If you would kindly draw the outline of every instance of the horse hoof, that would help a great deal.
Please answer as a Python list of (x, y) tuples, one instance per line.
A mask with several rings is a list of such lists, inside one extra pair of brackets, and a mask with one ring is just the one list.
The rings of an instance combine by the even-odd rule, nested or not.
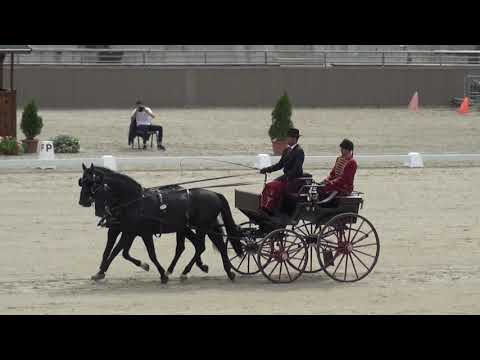
[(150, 268), (149, 269), (149, 264), (147, 263), (141, 263), (140, 267), (144, 270), (148, 272)]
[(209, 269), (208, 265), (203, 265), (199, 268), (205, 273), (208, 273)]
[(161, 283), (164, 284), (168, 283), (169, 278), (167, 277), (169, 276), (166, 276), (161, 278)]
[(105, 278), (105, 274), (103, 273), (98, 273), (94, 275), (91, 278), (91, 280), (97, 281)]
[(187, 280), (188, 278), (189, 277), (185, 274), (183, 274), (180, 276), (180, 280), (183, 281)]
[(232, 272), (228, 273), (228, 275), (229, 279), (233, 282), (235, 278), (236, 275)]

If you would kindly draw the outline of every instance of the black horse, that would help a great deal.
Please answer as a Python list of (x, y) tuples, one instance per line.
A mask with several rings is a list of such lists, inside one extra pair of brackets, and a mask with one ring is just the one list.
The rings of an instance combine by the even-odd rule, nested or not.
[[(89, 208), (94, 201), (95, 205), (95, 215), (103, 219), (101, 222), (103, 226), (108, 228), (107, 243), (102, 258), (99, 271), (91, 277), (93, 281), (105, 278), (104, 268), (109, 255), (110, 255), (118, 237), (122, 232), (116, 219), (105, 212), (106, 198), (107, 193), (100, 187), (95, 187), (95, 195), (93, 187), (96, 185), (93, 179), (100, 174), (104, 176), (111, 176), (117, 173), (107, 168), (98, 166), (87, 169), (83, 163), (84, 176), (79, 179), (79, 186), (81, 187), (80, 204)], [(185, 249), (185, 238), (188, 238), (195, 247), (199, 240), (196, 236), (188, 227), (183, 230), (176, 233), (176, 248), (175, 255), (167, 271), (167, 275), (173, 273), (176, 263)], [(125, 259), (131, 262), (138, 267), (140, 267), (146, 271), (150, 271), (148, 263), (143, 262), (132, 257), (129, 252), (133, 242), (123, 248), (122, 254)], [(200, 255), (195, 263), (203, 272), (208, 273), (209, 267), (202, 263)], [(166, 186), (162, 187), (162, 191), (181, 190), (181, 186), (176, 185), (172, 186)], [(140, 237), (143, 234), (135, 234)], [(186, 277), (185, 273), (182, 277), (182, 279)]]
[[(222, 228), (218, 221), (218, 216), (222, 215), (228, 237), (238, 254), (242, 255), (242, 248), (239, 239), (240, 234), (233, 220), (228, 202), (223, 195), (204, 189), (187, 189), (163, 191), (158, 191), (154, 189), (144, 189), (136, 181), (125, 175), (114, 172), (108, 175), (100, 172), (93, 165), (88, 169), (84, 166), (84, 175), (80, 182), (82, 189), (80, 196), (80, 205), (89, 207), (94, 199), (98, 203), (96, 198), (103, 194), (104, 200), (103, 207), (109, 217), (118, 220), (114, 227), (122, 233), (121, 239), (102, 264), (99, 273), (104, 274), (115, 257), (122, 249), (129, 249), (135, 237), (140, 234), (145, 244), (150, 258), (157, 268), (163, 282), (168, 282), (168, 276), (157, 260), (152, 235), (165, 233), (184, 232), (194, 236), (195, 254), (182, 274), (186, 275), (205, 249), (205, 237), (207, 233), (215, 246), (221, 252), (224, 268), (228, 276), (232, 281), (235, 276), (231, 269), (222, 235), (218, 230)], [(194, 235), (189, 228), (194, 228), (198, 232)], [(178, 258), (172, 262), (173, 266)]]

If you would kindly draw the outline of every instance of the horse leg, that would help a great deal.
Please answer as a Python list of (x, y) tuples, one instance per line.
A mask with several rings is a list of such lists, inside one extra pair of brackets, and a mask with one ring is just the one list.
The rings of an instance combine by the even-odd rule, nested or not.
[[(197, 239), (195, 234), (191, 229), (187, 228), (185, 236), (191, 241), (194, 246), (195, 246), (195, 241), (203, 241), (204, 244), (205, 242), (205, 237), (202, 238), (204, 239)], [(205, 273), (208, 273), (209, 269), (208, 265), (204, 264), (203, 263), (200, 255), (198, 257), (195, 263), (199, 269)]]
[(128, 234), (123, 232), (120, 240), (110, 254), (106, 260), (101, 266), (99, 272), (95, 275), (90, 278), (93, 280), (99, 280), (105, 278), (105, 273), (108, 269), (111, 263), (121, 250), (125, 247), (131, 245), (135, 237), (134, 235)]
[(109, 228), (108, 231), (107, 239), (107, 243), (105, 249), (103, 253), (102, 260), (99, 269), (102, 269), (112, 250), (116, 240), (121, 231), (117, 228)]
[(194, 263), (196, 263), (205, 249), (205, 237), (206, 233), (203, 231), (198, 230), (196, 236), (194, 237), (195, 241), (193, 242), (195, 249), (195, 253), (193, 257), (189, 263), (187, 265), (182, 273), (181, 278), (183, 280), (187, 278), (187, 274), (190, 272), (192, 267), (193, 267)]
[(123, 257), (127, 260), (131, 262), (138, 267), (140, 267), (144, 270), (148, 272), (149, 271), (149, 267), (148, 263), (144, 263), (141, 261), (132, 257), (129, 253), (131, 247), (133, 243), (133, 241), (132, 241), (124, 247), (122, 254)]
[(231, 271), (231, 265), (229, 261), (228, 256), (223, 238), (223, 236), (214, 232), (209, 232), (208, 235), (211, 240), (219, 251), (221, 255), (224, 268), (225, 271), (230, 280), (233, 281), (235, 277), (235, 273)]
[(154, 244), (153, 239), (153, 237), (151, 233), (147, 234), (142, 234), (142, 238), (146, 247), (148, 254), (151, 260), (157, 268), (160, 274), (162, 284), (163, 283), (167, 283), (168, 281), (168, 277), (163, 268), (158, 261), (156, 256)]
[(177, 232), (176, 237), (176, 248), (174, 257), (171, 263), (168, 268), (167, 272), (167, 276), (168, 275), (172, 274), (178, 260), (185, 249), (185, 234), (180, 232)]

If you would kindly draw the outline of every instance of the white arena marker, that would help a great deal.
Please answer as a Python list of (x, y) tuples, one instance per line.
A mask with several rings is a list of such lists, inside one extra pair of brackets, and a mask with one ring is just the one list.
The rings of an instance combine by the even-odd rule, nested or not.
[(115, 157), (111, 155), (104, 155), (103, 157), (102, 155), (103, 163), (104, 167), (108, 168), (114, 171), (117, 171), (117, 163)]
[(410, 152), (408, 155), (408, 161), (405, 165), (411, 168), (422, 168), (424, 167), (423, 160), (420, 154), (421, 153), (414, 152)]
[(40, 141), (39, 140), (37, 149), (38, 155), (39, 160), (55, 160), (54, 146), (52, 141)]
[(255, 166), (256, 168), (261, 169), (265, 167), (268, 167), (272, 165), (270, 155), (266, 154), (258, 154), (256, 159)]
[[(51, 160), (55, 160), (54, 146), (52, 141), (39, 141), (37, 147), (38, 159), (43, 161), (46, 160), (46, 161)], [(36, 168), (38, 168), (43, 170), (46, 169), (56, 169), (56, 165), (52, 165), (47, 162), (47, 163), (42, 164)]]

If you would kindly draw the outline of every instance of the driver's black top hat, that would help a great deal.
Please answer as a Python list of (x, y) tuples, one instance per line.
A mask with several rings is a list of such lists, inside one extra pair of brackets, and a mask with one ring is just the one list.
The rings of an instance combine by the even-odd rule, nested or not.
[(287, 136), (292, 137), (300, 138), (299, 137), (301, 136), (298, 129), (294, 128), (292, 128), (288, 130)]

